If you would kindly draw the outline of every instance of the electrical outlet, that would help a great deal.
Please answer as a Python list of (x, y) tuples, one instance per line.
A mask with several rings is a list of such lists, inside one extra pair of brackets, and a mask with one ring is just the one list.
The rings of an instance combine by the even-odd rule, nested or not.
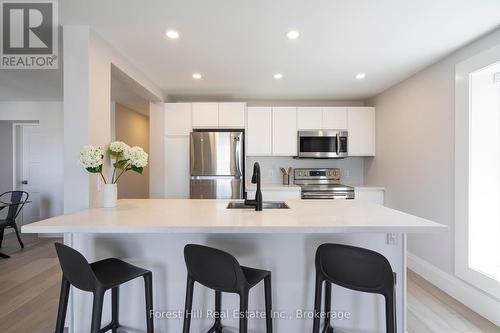
[(399, 235), (395, 233), (388, 233), (387, 236), (387, 244), (392, 245), (398, 245), (399, 237)]

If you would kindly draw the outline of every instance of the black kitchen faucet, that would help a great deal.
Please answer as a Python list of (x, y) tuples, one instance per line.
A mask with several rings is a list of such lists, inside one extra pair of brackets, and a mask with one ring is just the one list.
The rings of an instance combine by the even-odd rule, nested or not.
[(255, 206), (255, 210), (258, 211), (262, 211), (263, 207), (262, 199), (261, 184), (261, 179), (260, 166), (258, 162), (255, 162), (254, 165), (253, 170), (253, 174), (251, 182), (257, 186), (257, 187), (254, 200), (250, 200), (246, 199), (245, 202), (246, 205)]

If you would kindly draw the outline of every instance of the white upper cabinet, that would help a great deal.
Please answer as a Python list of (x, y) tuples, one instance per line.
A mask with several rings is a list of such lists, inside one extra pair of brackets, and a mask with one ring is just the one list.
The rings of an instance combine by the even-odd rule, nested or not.
[(165, 103), (164, 109), (165, 111), (165, 135), (188, 135), (191, 131), (191, 103)]
[(324, 107), (322, 111), (322, 129), (347, 129), (347, 107)]
[(219, 123), (219, 103), (192, 103), (192, 126), (195, 128), (214, 128), (218, 127)]
[(293, 107), (274, 107), (272, 110), (272, 147), (273, 145), (272, 153), (276, 156), (297, 156), (297, 108)]
[(247, 144), (246, 155), (251, 156), (268, 156), (272, 155), (272, 107), (248, 107), (247, 114), (247, 126), (246, 130), (247, 134), (246, 138)]
[(245, 124), (245, 103), (192, 103), (192, 128), (244, 128)]
[(297, 129), (302, 130), (336, 129), (347, 129), (347, 107), (297, 107)]
[(323, 107), (297, 107), (297, 126), (299, 130), (313, 130), (322, 129), (323, 123)]
[(245, 128), (245, 109), (246, 103), (219, 103), (218, 116), (218, 126), (224, 128)]
[(347, 112), (348, 134), (348, 156), (375, 156), (375, 108), (371, 107), (349, 107)]

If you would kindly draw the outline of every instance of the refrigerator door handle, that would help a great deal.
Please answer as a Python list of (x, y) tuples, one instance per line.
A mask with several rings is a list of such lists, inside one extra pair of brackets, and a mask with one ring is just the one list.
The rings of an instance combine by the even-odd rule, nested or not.
[(236, 166), (237, 176), (242, 175), (242, 163), (243, 153), (241, 149), (241, 144), (238, 144), (236, 147)]

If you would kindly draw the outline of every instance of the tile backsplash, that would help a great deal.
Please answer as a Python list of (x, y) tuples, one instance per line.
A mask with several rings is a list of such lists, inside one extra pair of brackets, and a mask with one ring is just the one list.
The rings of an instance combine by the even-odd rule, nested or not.
[(281, 167), (287, 168), (290, 166), (293, 168), (332, 168), (336, 167), (341, 169), (341, 182), (347, 184), (353, 184), (355, 185), (364, 184), (364, 157), (351, 157), (343, 159), (295, 159), (291, 157), (246, 157), (246, 178), (247, 182), (250, 181), (252, 175), (254, 162), (259, 162), (261, 169), (261, 179), (262, 183), (282, 183), (282, 174), (280, 170)]

